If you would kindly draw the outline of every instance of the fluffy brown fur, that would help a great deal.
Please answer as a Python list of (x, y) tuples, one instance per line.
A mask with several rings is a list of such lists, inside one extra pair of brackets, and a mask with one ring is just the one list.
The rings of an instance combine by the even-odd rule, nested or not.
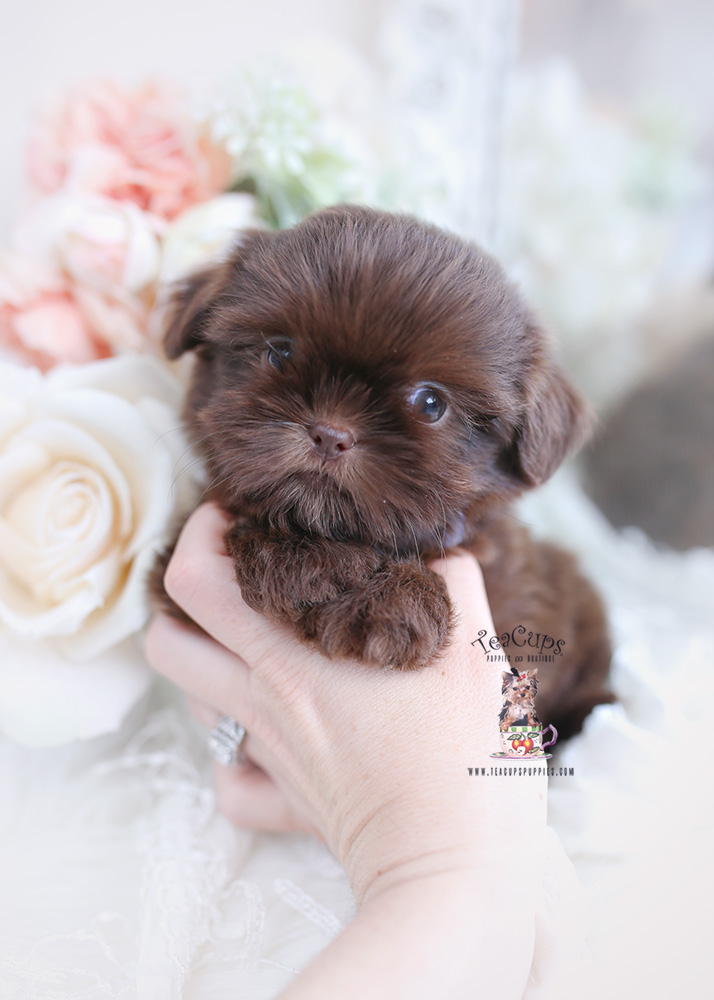
[[(540, 708), (565, 736), (576, 731), (594, 704), (610, 699), (605, 689), (610, 651), (601, 602), (568, 553), (534, 542), (509, 511), (509, 503), (524, 490), (544, 482), (586, 433), (589, 420), (583, 402), (553, 358), (547, 339), (496, 262), (477, 247), (414, 219), (343, 205), (315, 214), (289, 231), (248, 233), (226, 262), (191, 276), (174, 295), (164, 347), (172, 359), (193, 348), (198, 357), (184, 417), (212, 476), (208, 494), (236, 517), (226, 539), (245, 602), (271, 617), (292, 622), (300, 638), (318, 645), (329, 657), (349, 657), (401, 669), (427, 665), (448, 641), (453, 614), (443, 580), (425, 566), (426, 560), (457, 544), (472, 551), (481, 563), (498, 633), (519, 625), (565, 640), (561, 654), (542, 673)], [(154, 573), (153, 592), (167, 605), (161, 582), (163, 562)]]

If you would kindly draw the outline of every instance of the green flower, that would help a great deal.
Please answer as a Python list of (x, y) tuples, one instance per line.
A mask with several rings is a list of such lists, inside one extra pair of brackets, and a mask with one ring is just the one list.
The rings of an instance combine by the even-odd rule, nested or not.
[(337, 129), (332, 129), (300, 83), (285, 70), (259, 74), (251, 70), (243, 74), (239, 90), (240, 101), (222, 103), (211, 114), (210, 123), (213, 139), (223, 144), (233, 161), (234, 169), (232, 190), (250, 192), (256, 196), (261, 214), (269, 224), (277, 228), (290, 226), (315, 210), (338, 202), (360, 200), (359, 171)]

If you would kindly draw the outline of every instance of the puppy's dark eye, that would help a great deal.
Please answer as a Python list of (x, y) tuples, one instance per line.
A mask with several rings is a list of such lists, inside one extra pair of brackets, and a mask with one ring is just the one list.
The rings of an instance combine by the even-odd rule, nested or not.
[(266, 361), (273, 367), (280, 371), (284, 370), (285, 362), (289, 360), (291, 355), (290, 348), (285, 345), (281, 345), (277, 346), (269, 345), (265, 353)]
[(418, 418), (426, 422), (434, 423), (440, 420), (446, 412), (447, 405), (444, 399), (432, 387), (422, 386), (414, 391), (409, 398), (409, 402)]

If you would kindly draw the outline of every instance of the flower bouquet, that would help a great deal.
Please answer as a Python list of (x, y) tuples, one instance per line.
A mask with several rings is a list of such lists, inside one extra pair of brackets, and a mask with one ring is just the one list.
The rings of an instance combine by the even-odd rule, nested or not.
[(131, 89), (103, 81), (69, 94), (40, 110), (27, 147), (28, 198), (8, 248), (0, 252), (0, 730), (22, 743), (45, 748), (114, 731), (150, 683), (138, 636), (150, 613), (144, 581), (171, 524), (187, 513), (200, 496), (200, 473), (193, 469), (180, 427), (183, 381), (163, 358), (160, 343), (162, 306), (172, 282), (195, 266), (221, 254), (242, 228), (287, 225), (326, 203), (358, 197), (354, 165), (326, 129), (320, 111), (294, 80), (246, 77), (239, 106), (226, 101), (202, 114), (190, 113), (180, 91), (151, 83)]

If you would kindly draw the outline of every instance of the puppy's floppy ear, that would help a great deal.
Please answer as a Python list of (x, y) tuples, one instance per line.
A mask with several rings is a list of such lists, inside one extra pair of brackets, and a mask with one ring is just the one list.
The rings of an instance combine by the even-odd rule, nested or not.
[[(591, 410), (559, 365), (542, 349), (525, 386), (526, 406), (511, 447), (510, 457), (515, 474), (529, 486), (536, 486), (546, 481), (557, 469), (570, 451), (581, 445), (587, 437), (593, 422)], [(532, 331), (537, 334), (544, 349), (546, 343), (544, 335), (537, 329)]]
[(185, 352), (198, 346), (202, 339), (202, 330), (210, 312), (210, 308), (222, 287), (225, 265), (214, 264), (191, 274), (177, 283), (169, 301), (165, 322), (164, 349), (168, 358), (173, 361)]
[(256, 228), (237, 233), (225, 258), (190, 274), (176, 284), (169, 300), (164, 327), (164, 349), (169, 359), (174, 360), (186, 351), (197, 347), (203, 342), (205, 330), (214, 306), (225, 291), (232, 289), (235, 296), (235, 282), (247, 266), (249, 260), (257, 250), (259, 261), (261, 253), (279, 234)]
[(510, 672), (503, 671), (502, 674), (502, 694), (505, 694), (512, 688), (514, 680), (514, 675)]

